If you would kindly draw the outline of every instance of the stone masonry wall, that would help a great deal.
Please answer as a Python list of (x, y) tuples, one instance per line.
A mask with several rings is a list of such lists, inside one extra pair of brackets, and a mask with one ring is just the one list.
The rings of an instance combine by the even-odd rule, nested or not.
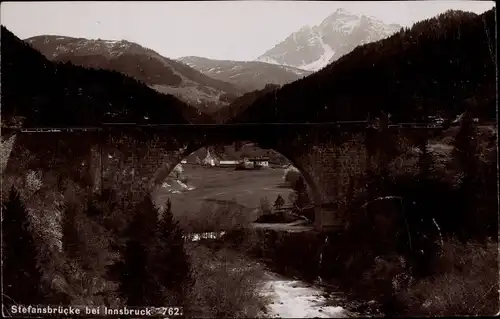
[[(289, 158), (301, 171), (311, 189), (313, 202), (317, 205), (337, 203), (338, 207), (334, 208), (323, 207), (318, 210), (317, 217), (320, 217), (320, 225), (337, 225), (342, 223), (346, 216), (341, 216), (339, 208), (346, 199), (346, 189), (350, 184), (351, 180), (358, 180), (358, 176), (365, 173), (366, 167), (366, 153), (364, 149), (364, 137), (361, 133), (343, 135), (340, 141), (336, 135), (329, 140), (318, 141), (314, 135), (308, 136), (309, 140), (302, 137), (292, 141), (276, 143), (274, 149)], [(189, 141), (190, 137), (175, 136), (176, 138), (164, 133), (150, 133), (145, 136), (138, 136), (132, 133), (119, 133), (111, 134), (102, 139), (103, 143), (100, 161), (96, 160), (95, 165), (102, 165), (102, 187), (118, 187), (127, 192), (132, 193), (128, 199), (140, 200), (146, 194), (152, 192), (181, 160), (191, 152), (202, 146)], [(268, 141), (272, 140), (272, 136), (268, 136)]]
[[(203, 136), (203, 143), (194, 141), (193, 134), (172, 134), (171, 132), (131, 130), (93, 133), (22, 133), (16, 139), (6, 168), (4, 181), (23, 180), (22, 176), (31, 170), (41, 179), (46, 190), (55, 189), (62, 194), (69, 183), (78, 184), (81, 190), (86, 188), (95, 192), (107, 188), (118, 190), (124, 199), (131, 202), (139, 201), (161, 184), (170, 172), (185, 156), (208, 143), (219, 143), (218, 137)], [(370, 166), (366, 141), (373, 137), (362, 131), (337, 133), (325, 131), (290, 134), (282, 134), (276, 129), (276, 135), (269, 134), (264, 136), (267, 145), (290, 159), (303, 174), (312, 192), (312, 200), (318, 206), (323, 206), (316, 211), (320, 226), (337, 225), (342, 224), (345, 219), (342, 208), (348, 200), (349, 188), (362, 189), (364, 185), (354, 185)], [(230, 140), (239, 141), (236, 130), (225, 135), (225, 142)]]

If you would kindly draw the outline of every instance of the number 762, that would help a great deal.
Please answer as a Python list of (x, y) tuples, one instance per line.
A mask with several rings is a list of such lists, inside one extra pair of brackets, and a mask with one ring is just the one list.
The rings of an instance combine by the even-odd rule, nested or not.
[(170, 316), (182, 316), (183, 314), (183, 308), (181, 307), (159, 307), (157, 308), (157, 312), (159, 315)]

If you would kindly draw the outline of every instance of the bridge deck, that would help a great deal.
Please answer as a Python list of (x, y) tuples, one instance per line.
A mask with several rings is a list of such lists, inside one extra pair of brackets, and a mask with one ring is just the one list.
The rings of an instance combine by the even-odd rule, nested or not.
[[(370, 122), (364, 121), (346, 121), (342, 122), (297, 123), (251, 123), (229, 124), (146, 124), (124, 123), (105, 123), (99, 126), (89, 127), (16, 127), (2, 126), (2, 132), (6, 133), (13, 132), (99, 132), (114, 131), (141, 130), (152, 131), (177, 130), (194, 130), (198, 131), (205, 130), (225, 130), (240, 129), (244, 128), (249, 129), (261, 128), (268, 129), (304, 129), (308, 128), (327, 129), (339, 129), (347, 131), (354, 129), (374, 129), (378, 128)], [(421, 122), (419, 123), (395, 123), (388, 125), (388, 129), (424, 129), (439, 130), (447, 128), (442, 125), (436, 125), (432, 123), (427, 123)]]

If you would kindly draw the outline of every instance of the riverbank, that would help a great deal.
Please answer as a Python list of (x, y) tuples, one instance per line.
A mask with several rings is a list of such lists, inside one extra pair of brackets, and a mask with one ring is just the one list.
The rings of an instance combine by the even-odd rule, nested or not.
[[(380, 308), (376, 301), (359, 296), (354, 295), (343, 289), (341, 284), (342, 278), (336, 278), (333, 274), (336, 268), (341, 266), (336, 261), (331, 259), (332, 254), (326, 250), (326, 242), (338, 242), (337, 233), (323, 233), (305, 229), (303, 225), (291, 225), (285, 228), (281, 227), (270, 228), (258, 227), (237, 232), (229, 232), (220, 239), (220, 243), (215, 245), (225, 246), (237, 251), (243, 253), (251, 259), (260, 262), (271, 272), (288, 280), (285, 286), (292, 286), (302, 287), (293, 281), (299, 281), (307, 287), (312, 287), (317, 291), (322, 291), (319, 295), (323, 297), (316, 300), (315, 305), (324, 306), (342, 307), (346, 312), (342, 313), (349, 316), (381, 316)], [(326, 273), (330, 274), (326, 278), (322, 276)], [(327, 249), (332, 249), (331, 244)], [(278, 287), (284, 284), (279, 283)], [(294, 291), (289, 293), (293, 295)]]

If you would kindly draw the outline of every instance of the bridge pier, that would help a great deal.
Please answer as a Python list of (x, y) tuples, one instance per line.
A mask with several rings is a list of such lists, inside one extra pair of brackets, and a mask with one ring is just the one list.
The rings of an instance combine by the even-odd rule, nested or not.
[[(315, 208), (315, 222), (314, 226), (316, 231), (334, 231), (339, 230), (343, 228), (346, 222), (339, 210), (328, 206), (333, 206), (330, 204), (325, 204), (325, 205), (321, 205)], [(322, 206), (327, 206), (323, 208)]]
[(316, 207), (315, 210), (315, 215), (314, 226), (315, 230), (319, 232), (320, 231), (322, 230), (323, 222), (322, 217), (323, 213), (321, 209), (321, 208)]

